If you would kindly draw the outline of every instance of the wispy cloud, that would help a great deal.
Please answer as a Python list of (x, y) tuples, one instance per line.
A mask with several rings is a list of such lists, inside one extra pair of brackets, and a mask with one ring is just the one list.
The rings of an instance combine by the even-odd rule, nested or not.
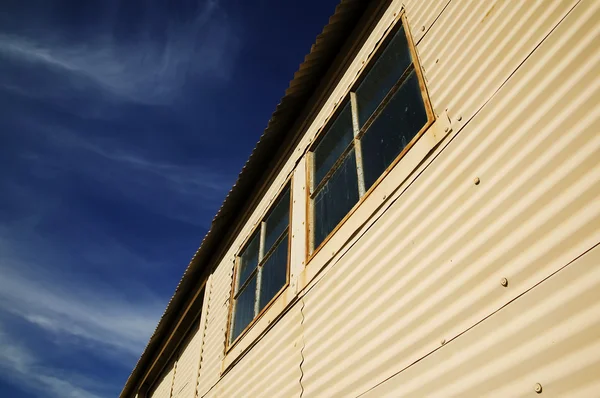
[(163, 186), (167, 186), (172, 190), (184, 195), (194, 195), (195, 198), (212, 198), (216, 195), (220, 199), (233, 182), (228, 179), (232, 176), (225, 175), (217, 170), (211, 170), (205, 167), (195, 166), (186, 166), (158, 161), (152, 161), (138, 154), (124, 151), (120, 151), (108, 152), (98, 147), (93, 147), (92, 151), (117, 164), (121, 167), (124, 166), (139, 172), (146, 173), (155, 178), (162, 180)]
[(166, 29), (166, 38), (152, 41), (149, 37), (133, 42), (118, 41), (110, 31), (105, 31), (82, 44), (61, 38), (48, 31), (45, 37), (32, 38), (5, 34), (0, 35), (0, 56), (18, 63), (37, 64), (63, 74), (70, 84), (69, 88), (43, 90), (39, 87), (27, 87), (8, 81), (1, 82), (4, 88), (35, 97), (53, 97), (87, 88), (90, 84), (119, 99), (147, 104), (162, 104), (171, 102), (180, 92), (190, 78), (212, 82), (229, 78), (240, 43), (240, 38), (231, 22), (216, 1), (207, 1), (194, 20), (183, 23), (179, 21), (170, 21)]
[[(208, 212), (213, 214), (235, 180), (235, 172), (230, 169), (223, 169), (214, 165), (210, 167), (200, 159), (170, 159), (158, 148), (145, 152), (142, 141), (137, 149), (119, 142), (119, 135), (98, 137), (62, 127), (24, 119), (21, 123), (24, 132), (30, 131), (38, 136), (36, 143), (42, 152), (42, 156), (30, 151), (24, 151), (20, 156), (22, 161), (27, 164), (28, 172), (40, 178), (49, 179), (70, 174), (77, 174), (83, 179), (104, 187), (107, 193), (113, 193), (154, 213), (171, 219), (205, 227), (207, 222), (201, 218)], [(22, 193), (30, 198), (22, 198), (34, 203), (39, 202), (39, 192)], [(16, 195), (20, 190), (13, 188), (10, 195)], [(41, 205), (47, 207), (47, 198)], [(17, 186), (21, 183), (17, 181), (12, 184)]]
[(127, 358), (135, 357), (142, 351), (164, 308), (164, 302), (153, 296), (147, 291), (138, 291), (139, 299), (133, 300), (116, 291), (97, 285), (94, 290), (82, 289), (75, 282), (50, 276), (41, 269), (17, 262), (3, 256), (0, 265), (0, 309), (19, 317), (55, 335), (58, 340), (62, 339), (71, 343), (79, 341), (82, 345), (97, 346), (105, 350), (111, 350), (114, 355), (123, 355)]
[[(126, 291), (96, 280), (84, 272), (77, 276), (56, 264), (57, 258), (44, 258), (42, 263), (22, 254), (23, 249), (0, 223), (0, 379), (42, 397), (71, 398), (97, 398), (113, 395), (116, 387), (114, 381), (99, 380), (93, 375), (87, 376), (70, 362), (69, 355), (73, 352), (87, 352), (118, 368), (130, 368), (144, 348), (164, 309), (165, 297), (159, 297), (148, 288), (139, 285), (132, 278)], [(37, 333), (56, 346), (55, 350), (66, 353), (63, 360), (36, 347), (34, 337)], [(15, 319), (36, 333), (14, 334)], [(29, 251), (36, 251), (35, 240), (29, 246)]]
[(82, 376), (78, 374), (61, 372), (46, 366), (41, 358), (16, 339), (12, 337), (0, 327), (0, 375), (13, 385), (21, 387), (41, 397), (72, 398), (101, 398), (94, 391), (106, 390), (106, 387), (98, 382)]

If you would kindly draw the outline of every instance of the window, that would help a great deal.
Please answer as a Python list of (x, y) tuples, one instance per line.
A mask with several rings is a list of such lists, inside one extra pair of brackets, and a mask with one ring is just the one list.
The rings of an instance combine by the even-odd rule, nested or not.
[(412, 51), (410, 39), (404, 25), (400, 24), (390, 33), (365, 71), (354, 86), (309, 152), (310, 178), (310, 212), (309, 255), (319, 247), (366, 193), (375, 185), (380, 178), (410, 147), (433, 119), (429, 104), (424, 98), (419, 68)]
[(288, 282), (288, 266), (290, 211), (290, 188), (288, 184), (242, 250), (236, 259), (236, 277), (234, 293), (232, 320), (230, 330), (230, 342), (236, 340), (248, 326), (275, 297)]

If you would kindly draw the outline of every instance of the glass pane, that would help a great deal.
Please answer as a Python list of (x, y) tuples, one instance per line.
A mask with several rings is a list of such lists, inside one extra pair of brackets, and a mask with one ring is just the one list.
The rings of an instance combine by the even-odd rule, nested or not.
[(253, 319), (254, 317), (254, 309), (256, 290), (256, 276), (253, 276), (249, 283), (244, 288), (236, 300), (235, 304), (231, 339), (232, 341), (240, 335), (240, 334)]
[(264, 308), (281, 288), (285, 285), (287, 278), (288, 248), (288, 239), (286, 234), (286, 238), (282, 239), (275, 250), (271, 254), (262, 267), (262, 274), (260, 300), (260, 309)]
[(242, 286), (249, 276), (256, 267), (258, 263), (259, 248), (260, 240), (260, 228), (258, 228), (254, 235), (251, 239), (248, 245), (244, 250), (241, 255), (239, 261), (239, 274), (240, 276), (238, 280), (239, 282), (238, 286)]
[(288, 227), (289, 223), (290, 197), (289, 186), (280, 197), (265, 221), (266, 231), (264, 253), (266, 254), (271, 248), (275, 242)]
[(427, 116), (417, 76), (414, 70), (394, 95), (386, 107), (378, 116), (370, 126), (361, 140), (365, 186), (367, 190), (395, 159), (414, 137), (427, 121)]
[(320, 244), (357, 202), (359, 198), (356, 164), (356, 159), (354, 150), (349, 152), (344, 161), (318, 193), (313, 200), (314, 211), (313, 212), (314, 249)]
[(338, 159), (344, 150), (354, 138), (350, 103), (348, 102), (329, 129), (314, 151), (314, 187), (316, 187)]
[(396, 83), (411, 63), (412, 59), (404, 29), (401, 27), (388, 44), (356, 91), (359, 121), (361, 128), (375, 110), (395, 83)]

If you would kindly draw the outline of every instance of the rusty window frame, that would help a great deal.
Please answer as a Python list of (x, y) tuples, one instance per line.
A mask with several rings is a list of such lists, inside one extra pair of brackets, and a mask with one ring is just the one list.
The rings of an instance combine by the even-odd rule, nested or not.
[[(248, 331), (289, 285), (290, 280), (291, 238), (292, 194), (292, 182), (290, 177), (285, 183), (273, 202), (262, 217), (257, 226), (253, 229), (235, 257), (235, 262), (227, 329), (227, 346), (226, 351), (229, 351)], [(285, 238), (287, 241), (286, 281), (270, 300), (261, 310), (260, 306), (260, 296), (262, 272), (262, 268)], [(257, 278), (254, 299), (254, 317), (234, 339), (233, 337), (234, 325), (236, 306), (236, 301), (249, 283), (255, 276)], [(273, 242), (270, 248), (265, 253), (264, 248), (266, 236), (266, 221), (287, 194), (289, 200), (288, 209), (288, 225)], [(240, 285), (240, 258), (257, 233), (259, 233), (258, 261), (254, 270), (247, 276), (245, 281)]]
[[(417, 54), (416, 49), (404, 9), (383, 35), (368, 58), (366, 65), (341, 101), (337, 104), (335, 110), (309, 147), (307, 154), (306, 171), (307, 184), (306, 197), (307, 213), (306, 232), (307, 236), (306, 245), (306, 265), (314, 257), (391, 170), (404, 156), (433, 123), (435, 118), (425, 83), (421, 66)], [(377, 118), (386, 108), (388, 104), (414, 71), (417, 78), (427, 118), (425, 123), (410, 141), (387, 167), (369, 188), (365, 189), (362, 154), (361, 140)], [(356, 171), (358, 190), (358, 200), (351, 209), (324, 238), (319, 244), (315, 246), (314, 210), (315, 212), (314, 200), (321, 189), (337, 171), (348, 154), (354, 149), (356, 158)], [(358, 118), (356, 91), (396, 34), (400, 29), (404, 29), (411, 61), (397, 81), (392, 86), (373, 112), (361, 127)], [(340, 155), (319, 183), (315, 186), (314, 175), (315, 171), (314, 162), (314, 152), (348, 102), (350, 102), (354, 137)]]

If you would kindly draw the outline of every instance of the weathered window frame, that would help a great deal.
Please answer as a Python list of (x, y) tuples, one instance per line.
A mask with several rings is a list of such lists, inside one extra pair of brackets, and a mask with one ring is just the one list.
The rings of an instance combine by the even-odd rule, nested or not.
[[(260, 222), (253, 228), (244, 241), (240, 249), (235, 256), (234, 265), (234, 271), (232, 281), (227, 325), (226, 342), (226, 352), (228, 352), (242, 340), (247, 333), (270, 308), (282, 293), (287, 289), (290, 284), (291, 244), (292, 237), (293, 181), (290, 176), (277, 193), (274, 200), (260, 218)], [(256, 290), (260, 291), (260, 285), (258, 279), (262, 267), (276, 249), (287, 232), (287, 247), (286, 280), (284, 284), (254, 317), (250, 323), (245, 327), (235, 339), (231, 340), (231, 335), (233, 331), (233, 323), (235, 303), (236, 289), (240, 292), (244, 289), (238, 288), (239, 280), (239, 268), (241, 255), (247, 247), (257, 232), (260, 232), (259, 258), (256, 268), (248, 277), (248, 281), (253, 278), (252, 274), (256, 272), (257, 282)], [(275, 208), (286, 191), (289, 191), (288, 227), (280, 235), (274, 242), (270, 250), (266, 253), (262, 253), (265, 238), (264, 229), (265, 222), (268, 217)], [(255, 295), (255, 306), (260, 297), (259, 295)]]
[[(416, 52), (416, 48), (404, 10), (402, 10), (382, 37), (366, 61), (366, 66), (361, 71), (337, 105), (334, 110), (309, 146), (307, 154), (306, 175), (306, 265), (310, 262), (336, 233), (377, 187), (381, 182), (432, 125), (436, 121), (433, 109), (427, 90), (420, 61)], [(417, 77), (427, 117), (427, 121), (400, 153), (366, 191), (364, 187), (364, 177), (360, 180), (362, 172), (362, 157), (360, 140), (368, 130), (368, 128), (380, 113), (384, 110), (385, 106), (393, 96), (413, 70)], [(356, 101), (355, 92), (366, 77), (387, 45), (402, 26), (404, 29), (412, 61), (412, 62), (400, 79), (395, 83), (377, 108), (362, 128), (357, 126), (356, 115), (352, 102)], [(356, 203), (318, 246), (314, 247), (314, 231), (313, 227), (314, 213), (314, 207), (313, 200), (322, 184), (339, 168), (341, 161), (354, 149), (356, 157), (359, 192), (359, 199)], [(354, 127), (353, 131), (354, 135), (353, 139), (345, 149), (320, 183), (318, 187), (314, 187), (314, 162), (313, 155), (314, 151), (349, 101), (351, 105), (351, 111)]]

